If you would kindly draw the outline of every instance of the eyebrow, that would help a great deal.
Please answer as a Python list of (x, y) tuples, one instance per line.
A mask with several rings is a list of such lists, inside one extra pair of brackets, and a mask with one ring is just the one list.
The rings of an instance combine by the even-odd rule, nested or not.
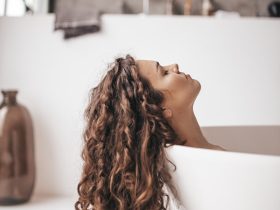
[(156, 62), (156, 68), (158, 73), (159, 69), (159, 67), (158, 69), (159, 65), (159, 62)]

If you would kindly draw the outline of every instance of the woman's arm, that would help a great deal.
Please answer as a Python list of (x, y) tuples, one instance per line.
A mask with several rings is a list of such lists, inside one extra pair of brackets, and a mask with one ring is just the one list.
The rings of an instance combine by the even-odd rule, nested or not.
[(218, 150), (227, 151), (227, 150), (218, 145), (213, 145), (213, 148), (210, 149)]
[[(216, 150), (227, 151), (227, 150), (222, 147), (221, 146), (209, 143), (208, 144), (207, 146), (194, 146), (194, 147), (203, 148)], [(178, 145), (186, 146), (193, 147), (187, 143), (187, 141), (178, 143), (176, 144)]]

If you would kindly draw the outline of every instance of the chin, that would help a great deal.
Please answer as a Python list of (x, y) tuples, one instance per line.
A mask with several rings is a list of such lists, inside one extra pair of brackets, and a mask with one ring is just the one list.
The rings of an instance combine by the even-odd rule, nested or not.
[(201, 84), (198, 80), (194, 79), (193, 78), (196, 89), (197, 95), (200, 91), (201, 89)]

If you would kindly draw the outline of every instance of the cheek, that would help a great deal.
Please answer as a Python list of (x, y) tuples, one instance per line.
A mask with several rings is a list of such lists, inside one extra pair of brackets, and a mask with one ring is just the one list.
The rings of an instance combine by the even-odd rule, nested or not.
[(176, 93), (176, 92), (179, 93), (184, 94), (182, 95), (187, 95), (191, 94), (193, 87), (192, 80), (188, 80), (180, 78), (181, 79), (175, 79), (170, 81), (170, 86), (173, 90), (172, 91)]
[(177, 98), (182, 104), (186, 104), (191, 103), (194, 96), (194, 94), (193, 87), (189, 84), (187, 84), (181, 88), (179, 92), (178, 90)]
[(180, 109), (187, 106), (192, 103), (195, 97), (196, 91), (194, 80), (176, 77), (170, 76), (172, 77), (165, 78), (159, 85), (157, 89), (159, 89), (165, 92), (166, 91), (168, 91), (168, 93), (166, 92), (166, 99), (170, 105), (176, 109)]
[(175, 104), (178, 108), (183, 105), (188, 105), (186, 104), (192, 103), (194, 96), (194, 88), (192, 82), (193, 81), (174, 81), (174, 82), (171, 87), (172, 87), (172, 90), (174, 102)]

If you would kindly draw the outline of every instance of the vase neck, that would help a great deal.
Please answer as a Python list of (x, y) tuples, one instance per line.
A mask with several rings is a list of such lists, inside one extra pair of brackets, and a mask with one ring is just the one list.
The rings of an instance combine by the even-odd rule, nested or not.
[(16, 90), (3, 90), (1, 91), (3, 95), (3, 103), (6, 105), (13, 105), (17, 104), (16, 96), (18, 91)]

